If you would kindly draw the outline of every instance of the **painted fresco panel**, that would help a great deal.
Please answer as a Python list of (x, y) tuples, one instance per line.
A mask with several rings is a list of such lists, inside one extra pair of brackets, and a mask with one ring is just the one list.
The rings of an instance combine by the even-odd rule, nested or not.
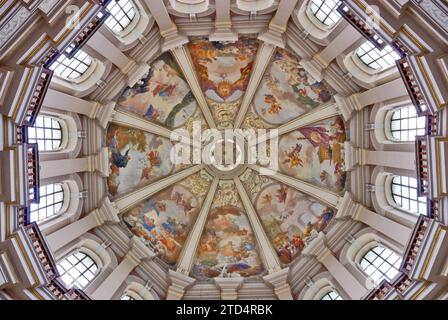
[(109, 151), (110, 174), (107, 180), (109, 194), (114, 197), (134, 190), (140, 187), (153, 182), (170, 174), (173, 170), (173, 165), (170, 160), (170, 152), (173, 144), (167, 139), (136, 129), (129, 128), (112, 124), (107, 131), (106, 141)]
[(345, 189), (346, 180), (347, 174), (345, 170), (344, 151), (344, 143), (346, 140), (345, 126), (342, 117), (336, 117), (321, 122), (311, 126), (302, 128), (281, 137), (279, 141), (279, 167), (282, 172), (294, 177), (328, 189), (341, 194)]
[(193, 268), (193, 276), (199, 279), (218, 277), (246, 277), (258, 275), (263, 273), (263, 268), (258, 255), (255, 237), (238, 195), (235, 190), (235, 185), (231, 182), (223, 182), (219, 188), (212, 205), (205, 228), (204, 232), (201, 238), (195, 262)]
[(315, 238), (318, 232), (324, 230), (334, 216), (334, 209), (323, 205), (312, 198), (298, 191), (284, 185), (277, 184), (273, 184), (266, 187), (257, 197), (255, 201), (255, 207), (257, 212), (260, 217), (266, 233), (270, 239), (279, 256), (280, 261), (285, 264), (291, 263), (295, 258), (299, 256), (305, 246)]
[(332, 99), (333, 93), (324, 83), (318, 82), (311, 77), (300, 64), (300, 61), (283, 49), (278, 49), (275, 54), (267, 70), (255, 95), (253, 103), (255, 113), (265, 122), (269, 125), (279, 125), (284, 124)]
[(265, 231), (278, 255), (281, 262), (286, 265), (292, 262), (299, 257), (304, 248), (312, 242), (317, 236), (318, 232), (323, 231), (331, 222), (335, 214), (335, 209), (324, 205), (312, 197), (305, 194), (295, 189), (277, 182), (268, 176), (261, 176), (255, 171), (248, 169), (241, 177), (242, 182), (260, 219)]
[(202, 118), (194, 96), (179, 67), (172, 57), (169, 53), (165, 53), (158, 58), (152, 63), (148, 72), (134, 87), (126, 89), (121, 95), (118, 100), (117, 108), (126, 111), (139, 115), (147, 120), (169, 128), (176, 128), (182, 126), (191, 118)]
[(188, 235), (192, 228), (202, 206), (203, 200), (210, 186), (211, 178), (202, 172), (193, 175), (169, 188), (158, 193), (154, 196), (144, 201), (131, 209), (122, 215), (122, 220), (134, 235), (138, 236), (149, 246), (155, 250), (168, 265), (173, 266), (177, 263), (177, 261)]
[(210, 106), (213, 115), (219, 127), (229, 126), (238, 111), (249, 81), (258, 48), (258, 40), (250, 38), (242, 38), (235, 42), (212, 42), (202, 39), (194, 40), (188, 45), (194, 65), (196, 69), (201, 87)]

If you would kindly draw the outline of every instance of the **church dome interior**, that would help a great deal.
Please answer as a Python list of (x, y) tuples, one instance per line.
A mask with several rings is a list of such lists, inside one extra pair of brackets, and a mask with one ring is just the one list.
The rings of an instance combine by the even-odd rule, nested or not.
[(448, 6), (445, 0), (404, 1), (350, 0), (4, 0), (0, 8), (0, 300), (448, 300)]

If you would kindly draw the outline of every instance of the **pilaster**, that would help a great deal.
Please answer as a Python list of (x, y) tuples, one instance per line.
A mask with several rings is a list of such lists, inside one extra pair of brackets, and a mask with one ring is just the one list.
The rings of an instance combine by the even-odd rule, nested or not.
[(281, 270), (281, 265), (276, 252), (267, 236), (256, 212), (246, 191), (239, 178), (240, 177), (235, 177), (234, 180), (238, 193), (245, 208), (247, 216), (249, 220), (256, 238), (259, 252), (265, 267), (270, 274), (275, 273)]
[(88, 171), (91, 172), (97, 171), (98, 172), (104, 177), (108, 177), (109, 175), (109, 159), (108, 148), (104, 147), (98, 154), (91, 156), (88, 157)]
[(193, 174), (203, 169), (205, 167), (202, 165), (196, 165), (172, 175), (162, 179), (154, 183), (144, 187), (131, 193), (121, 197), (115, 201), (115, 205), (120, 213), (125, 211), (133, 206), (138, 203), (150, 197), (156, 193), (179, 181), (180, 181)]
[(206, 100), (198, 79), (194, 66), (188, 51), (186, 47), (181, 45), (171, 48), (171, 52), (175, 58), (184, 75), (197, 102), (198, 103), (204, 117), (210, 128), (216, 128), (215, 122)]
[(189, 234), (178, 260), (177, 268), (177, 272), (182, 273), (186, 275), (190, 274), (191, 269), (203, 230), (214, 198), (217, 187), (218, 187), (219, 179), (215, 178), (212, 183), (210, 187), (209, 191), (202, 205), (201, 210), (192, 229)]
[(104, 105), (98, 103), (96, 104), (90, 117), (95, 119), (99, 122), (100, 126), (105, 130), (107, 126), (109, 122), (110, 122), (116, 106), (116, 102), (112, 101)]
[(166, 300), (181, 300), (185, 294), (185, 290), (190, 286), (197, 280), (184, 274), (170, 269), (169, 272), (169, 276), (171, 280), (171, 284), (168, 289)]
[(217, 277), (219, 278), (214, 278), (214, 281), (220, 289), (221, 291), (221, 299), (224, 300), (237, 300), (238, 298), (238, 290), (241, 286), (244, 281), (244, 277), (222, 278)]
[(317, 238), (313, 240), (313, 242), (303, 250), (302, 254), (314, 257), (327, 269), (344, 290), (349, 295), (351, 299), (358, 300), (365, 296), (367, 289), (358, 282), (358, 281), (333, 254), (326, 244), (326, 237), (324, 233), (320, 232)]
[(238, 40), (238, 34), (232, 30), (232, 23), (230, 13), (231, 0), (222, 0), (220, 1), (216, 1), (215, 4), (216, 15), (215, 20), (215, 29), (213, 33), (209, 37), (209, 41), (230, 41), (234, 42)]
[(279, 300), (294, 300), (292, 295), (291, 288), (288, 281), (289, 274), (290, 268), (285, 268), (281, 270), (263, 277), (263, 278), (267, 283), (271, 284), (274, 288), (275, 293)]

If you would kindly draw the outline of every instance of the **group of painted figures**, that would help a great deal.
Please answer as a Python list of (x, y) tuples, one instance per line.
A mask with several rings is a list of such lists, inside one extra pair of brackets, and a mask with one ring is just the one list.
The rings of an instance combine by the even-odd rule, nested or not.
[[(207, 278), (221, 276), (249, 276), (262, 274), (264, 270), (259, 255), (255, 236), (242, 205), (238, 207), (233, 205), (217, 207), (212, 205), (193, 266), (193, 275), (198, 278)], [(335, 117), (297, 130), (280, 137), (279, 159), (280, 169), (283, 173), (337, 193), (344, 192), (346, 180), (344, 161), (344, 143), (346, 139), (346, 130), (342, 118)], [(334, 216), (334, 209), (321, 204), (314, 199), (299, 192), (273, 182), (254, 197), (258, 199), (254, 204), (266, 232), (282, 263), (288, 264), (294, 261), (318, 232), (326, 228)], [(137, 205), (122, 215), (123, 223), (157, 252), (168, 265), (175, 266), (183, 246), (200, 210), (202, 204), (194, 189), (175, 184)], [(202, 117), (193, 94), (179, 67), (169, 53), (165, 53), (154, 62), (146, 76), (132, 88), (127, 88), (118, 99), (117, 109), (137, 115), (148, 121), (172, 129), (184, 126), (189, 119)], [(136, 129), (115, 125), (108, 126), (106, 142), (109, 149), (110, 175), (107, 181), (109, 192), (112, 197), (121, 196), (176, 172), (176, 167), (169, 161), (172, 144), (168, 139)], [(261, 119), (271, 126), (279, 126), (331, 100), (333, 94), (324, 84), (313, 80), (300, 65), (299, 61), (285, 50), (277, 50), (255, 96), (252, 107)], [(204, 40), (197, 40), (190, 43), (189, 48), (205, 97), (209, 100), (225, 103), (241, 99), (249, 82), (258, 44), (256, 40), (244, 38), (234, 43), (211, 42)]]

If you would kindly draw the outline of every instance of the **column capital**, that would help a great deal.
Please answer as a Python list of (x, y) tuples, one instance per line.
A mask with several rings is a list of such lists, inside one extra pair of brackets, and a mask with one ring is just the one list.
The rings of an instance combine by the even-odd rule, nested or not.
[(169, 272), (169, 276), (171, 280), (171, 284), (169, 288), (168, 289), (166, 300), (178, 300), (182, 299), (185, 293), (185, 290), (190, 286), (197, 280), (182, 273), (177, 272), (170, 269)]
[(363, 206), (357, 202), (353, 201), (352, 196), (350, 192), (346, 191), (338, 207), (338, 211), (335, 217), (337, 219), (342, 219), (351, 218), (354, 220), (358, 220), (359, 215), (362, 210)]
[(134, 62), (129, 68), (125, 74), (127, 75), (127, 83), (129, 87), (133, 87), (139, 80), (143, 78), (150, 68), (150, 66), (146, 63), (137, 63), (133, 61)]
[(262, 277), (268, 283), (272, 285), (277, 296), (281, 300), (294, 300), (291, 292), (291, 288), (288, 282), (289, 272), (290, 270), (289, 267)]
[(108, 148), (105, 147), (101, 149), (101, 150), (98, 154), (94, 155), (88, 156), (88, 171), (91, 172), (97, 171), (104, 177), (110, 176), (109, 175), (109, 159)]
[(317, 81), (322, 81), (324, 77), (324, 69), (327, 67), (320, 63), (318, 59), (318, 55), (315, 55), (313, 58), (309, 59), (305, 59), (301, 60), (300, 65), (304, 68), (306, 72), (310, 74), (312, 78), (313, 78)]
[(188, 43), (189, 41), (188, 37), (184, 35), (180, 34), (176, 26), (173, 23), (173, 27), (167, 30), (161, 31), (161, 34), (164, 40), (162, 46), (162, 52), (164, 52), (169, 51), (178, 47), (181, 47)]
[(108, 197), (107, 197), (105, 198), (104, 198), (103, 202), (100, 208), (94, 210), (93, 214), (94, 214), (97, 221), (98, 225), (102, 225), (107, 222), (118, 223), (121, 221), (118, 217), (119, 212), (114, 203), (110, 201)]
[(316, 238), (307, 246), (305, 248), (302, 252), (302, 254), (309, 256), (315, 257), (319, 262), (322, 262), (325, 258), (327, 256), (332, 254), (331, 250), (327, 247), (326, 242), (327, 240), (325, 234), (321, 231)]
[(99, 123), (102, 128), (105, 129), (110, 121), (111, 121), (112, 115), (114, 111), (116, 106), (116, 102), (112, 101), (109, 102), (105, 104), (101, 104), (97, 102), (95, 103), (95, 107), (91, 110), (93, 110), (91, 118), (96, 119)]
[(358, 95), (356, 94), (346, 97), (336, 94), (334, 97), (338, 108), (342, 115), (345, 121), (349, 121), (353, 115), (354, 112), (362, 110), (362, 106), (360, 102), (359, 103)]
[(268, 44), (272, 45), (276, 47), (285, 48), (286, 46), (286, 42), (284, 32), (284, 30), (280, 31), (276, 28), (272, 28), (271, 25), (270, 25), (268, 30), (262, 33), (258, 36), (258, 39)]
[(222, 300), (237, 300), (238, 296), (238, 290), (244, 281), (244, 277), (223, 278), (217, 277), (219, 278), (214, 278), (215, 283), (218, 285), (221, 290), (221, 296)]
[(134, 235), (131, 239), (131, 244), (130, 249), (127, 253), (125, 257), (127, 259), (131, 260), (135, 265), (136, 266), (140, 264), (143, 260), (147, 259), (151, 259), (155, 257), (156, 255), (150, 248), (145, 245), (139, 237), (135, 236)]
[(350, 171), (354, 170), (355, 166), (361, 166), (366, 164), (365, 155), (365, 150), (360, 148), (355, 147), (351, 142), (347, 141), (346, 141), (344, 145), (345, 159), (346, 167), (347, 171)]

